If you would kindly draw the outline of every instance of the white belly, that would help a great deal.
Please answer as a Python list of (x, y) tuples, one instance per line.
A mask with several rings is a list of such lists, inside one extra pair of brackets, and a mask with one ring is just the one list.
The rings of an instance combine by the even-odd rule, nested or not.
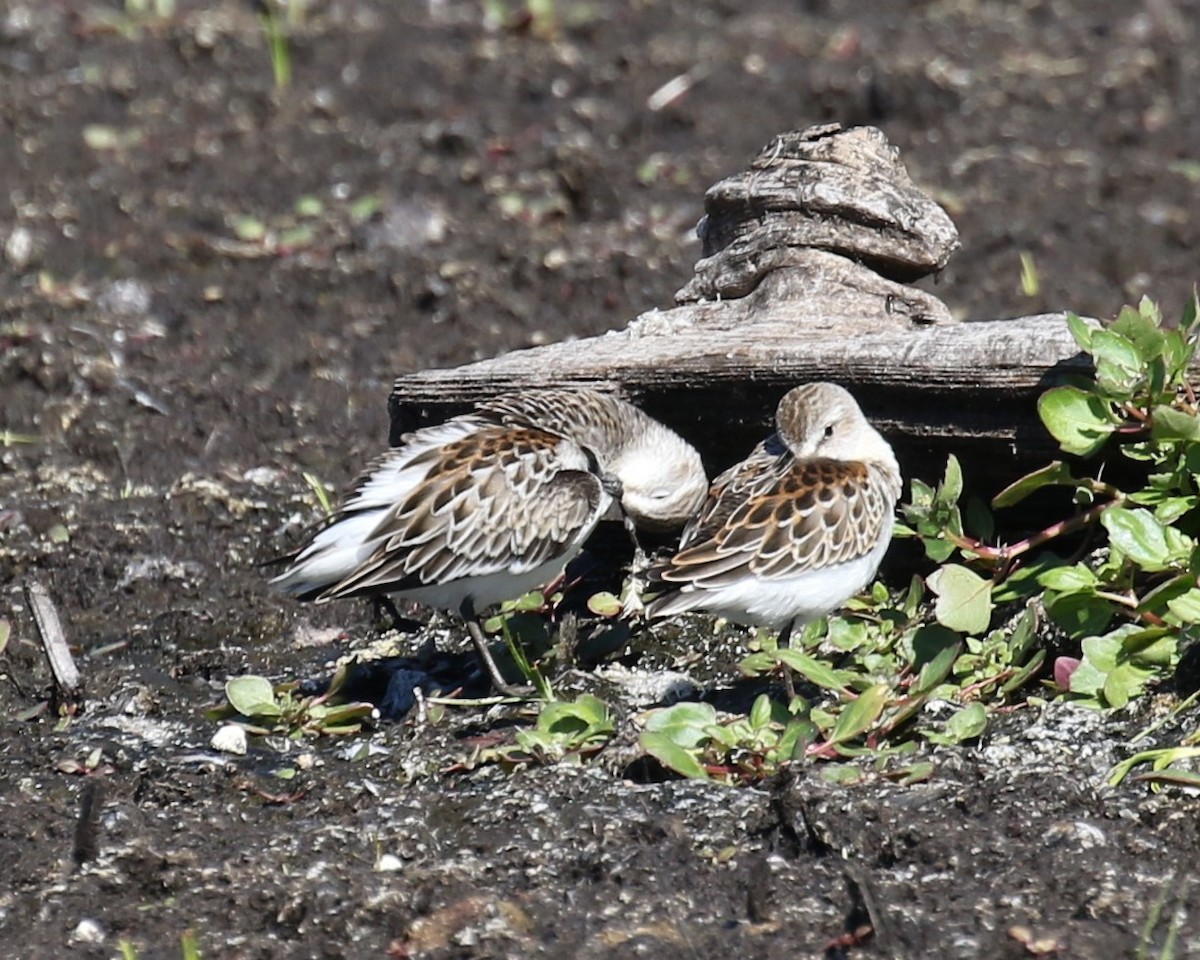
[(428, 606), (457, 613), (466, 599), (470, 599), (476, 612), (481, 613), (487, 608), (506, 600), (516, 599), (533, 590), (545, 586), (561, 574), (566, 565), (580, 551), (577, 544), (570, 552), (522, 573), (501, 573), (472, 578), (466, 578), (429, 586), (395, 591), (391, 594)]
[(849, 562), (789, 577), (770, 579), (747, 578), (720, 588), (690, 591), (685, 588), (687, 609), (707, 612), (741, 624), (766, 626), (779, 631), (790, 623), (803, 624), (825, 616), (841, 607), (847, 600), (861, 592), (872, 580), (890, 543), (890, 530), (870, 553)]

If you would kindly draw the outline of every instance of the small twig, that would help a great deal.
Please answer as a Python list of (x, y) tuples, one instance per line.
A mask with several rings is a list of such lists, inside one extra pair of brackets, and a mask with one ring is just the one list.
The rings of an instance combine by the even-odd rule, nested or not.
[(54, 678), (57, 693), (68, 707), (76, 706), (80, 697), (81, 677), (72, 657), (61, 622), (54, 604), (45, 586), (40, 581), (30, 580), (24, 584), (24, 592), (34, 618), (35, 624)]
[(80, 796), (79, 811), (75, 827), (72, 851), (72, 860), (77, 869), (87, 862), (97, 857), (99, 848), (98, 838), (99, 816), (103, 801), (103, 790), (99, 780), (89, 779), (85, 783)]

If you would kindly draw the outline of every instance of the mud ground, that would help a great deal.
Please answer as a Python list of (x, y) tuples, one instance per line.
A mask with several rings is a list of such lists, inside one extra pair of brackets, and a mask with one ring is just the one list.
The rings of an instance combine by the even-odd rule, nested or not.
[[(504, 722), (498, 713), (456, 710), (440, 723), (389, 724), (352, 741), (257, 742), (243, 759), (215, 754), (204, 712), (231, 675), (306, 676), (379, 634), (364, 604), (306, 608), (271, 595), (256, 563), (285, 548), (318, 512), (302, 473), (341, 485), (385, 442), (387, 385), (396, 374), (621, 326), (646, 308), (669, 305), (699, 252), (692, 233), (706, 186), (739, 168), (777, 132), (832, 120), (879, 125), (959, 225), (963, 244), (934, 289), (962, 317), (989, 318), (1067, 308), (1102, 317), (1147, 292), (1176, 314), (1196, 281), (1200, 226), (1200, 5), (1189, 2), (782, 2), (558, 0), (530, 18), (517, 2), (314, 0), (288, 24), (289, 85), (277, 85), (259, 12), (248, 3), (185, 3), (163, 18), (144, 4), (57, 2), (0, 3), (0, 614), (13, 628), (0, 664), (0, 956), (115, 958), (126, 939), (142, 958), (181, 957), (180, 933), (193, 929), (204, 957), (1077, 957), (1160, 956), (1165, 918), (1143, 954), (1138, 941), (1157, 908), (1181, 919), (1173, 956), (1200, 955), (1200, 902), (1187, 877), (1200, 852), (1195, 798), (1102, 782), (1147, 714), (1101, 718), (1057, 705), (1016, 710), (975, 746), (937, 751), (934, 779), (905, 788), (876, 777), (835, 789), (804, 768), (752, 790), (638, 780), (619, 764), (443, 773)], [(30, 713), (51, 689), (20, 583), (43, 580), (59, 606), (86, 682), (86, 710), (67, 725)], [(686, 74), (686, 91), (664, 104), (655, 91)], [(1021, 254), (1036, 269), (1037, 289), (1021, 289)], [(865, 916), (877, 924), (873, 941), (851, 942)], [(714, 651), (727, 673), (737, 648)]]

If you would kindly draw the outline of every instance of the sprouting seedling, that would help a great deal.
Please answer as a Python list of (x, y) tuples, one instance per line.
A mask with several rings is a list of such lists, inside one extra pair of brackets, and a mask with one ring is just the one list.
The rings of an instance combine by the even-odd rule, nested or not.
[(1020, 261), (1021, 267), (1020, 278), (1022, 293), (1027, 297), (1036, 297), (1040, 291), (1040, 280), (1038, 271), (1032, 254), (1023, 250), (1020, 254)]
[(225, 687), (227, 703), (207, 712), (208, 719), (224, 720), (237, 715), (247, 719), (241, 723), (248, 733), (258, 735), (285, 735), (295, 739), (307, 734), (343, 735), (358, 733), (364, 720), (374, 715), (375, 709), (370, 703), (336, 703), (340, 689), (348, 675), (348, 669), (344, 666), (338, 670), (326, 691), (320, 695), (306, 696), (296, 694), (297, 682), (275, 685), (263, 677), (252, 675), (230, 678)]
[(277, 3), (269, 1), (264, 4), (261, 20), (266, 41), (276, 90), (281, 91), (286, 89), (290, 86), (292, 75), (291, 56), (289, 38), (289, 26), (296, 15), (291, 11), (300, 5), (283, 0), (282, 5), (288, 14), (282, 16)]
[(336, 508), (332, 496), (332, 489), (314, 474), (306, 472), (302, 477), (312, 492), (326, 517), (332, 516)]

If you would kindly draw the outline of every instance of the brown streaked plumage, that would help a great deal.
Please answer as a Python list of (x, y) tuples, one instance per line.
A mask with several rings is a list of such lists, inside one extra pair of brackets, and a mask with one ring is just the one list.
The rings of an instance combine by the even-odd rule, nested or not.
[(495, 603), (521, 595), (557, 577), (616, 499), (634, 523), (663, 527), (680, 526), (702, 501), (707, 481), (697, 452), (673, 432), (623, 400), (590, 390), (552, 390), (503, 396), (479, 405), (475, 412), (406, 435), (401, 445), (380, 456), (358, 479), (338, 511), (291, 559), (289, 568), (272, 582), (279, 590), (301, 599), (321, 601), (358, 595), (392, 594), (462, 614), (496, 687), (508, 690), (487, 652), (476, 615)]
[(901, 491), (899, 470), (890, 447), (864, 417), (852, 396), (840, 386), (815, 382), (790, 390), (777, 406), (776, 433), (758, 445), (747, 458), (716, 478), (699, 513), (685, 528), (678, 552), (651, 569), (651, 579), (664, 589), (647, 607), (651, 617), (697, 610), (717, 614), (737, 622), (766, 625), (788, 633), (796, 625), (827, 615), (864, 587), (874, 575), (890, 540), (895, 505)]

